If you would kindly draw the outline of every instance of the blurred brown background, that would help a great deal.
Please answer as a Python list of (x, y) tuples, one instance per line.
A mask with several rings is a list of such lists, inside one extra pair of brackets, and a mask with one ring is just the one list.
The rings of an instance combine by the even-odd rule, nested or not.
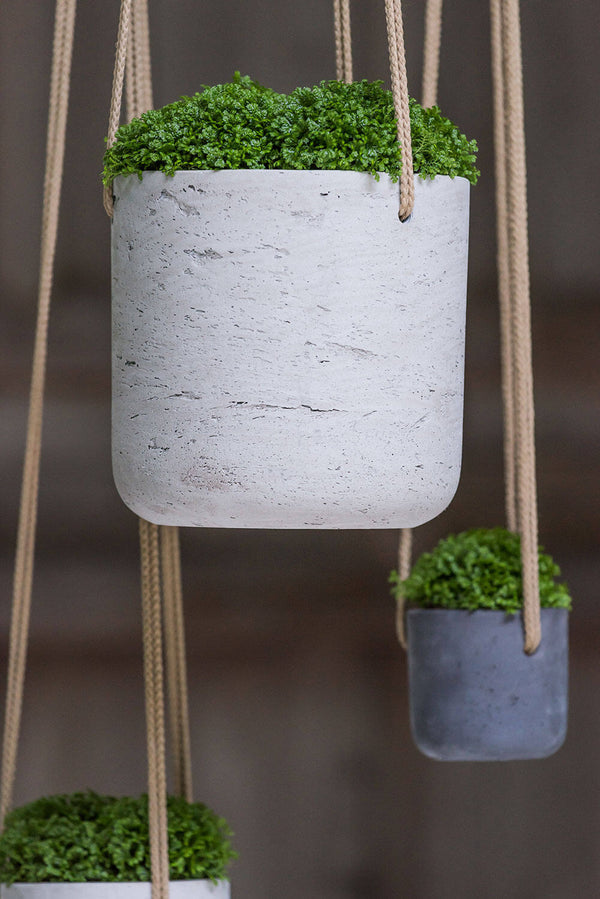
[[(394, 611), (386, 581), (396, 553), (396, 532), (255, 532), (199, 530), (182, 533), (196, 794), (231, 820), (240, 857), (232, 873), (236, 898), (467, 899), (576, 899), (600, 895), (600, 774), (600, 673), (597, 662), (600, 615), (594, 582), (600, 576), (598, 513), (598, 379), (600, 191), (598, 178), (600, 10), (595, 0), (530, 0), (522, 3), (541, 541), (559, 561), (573, 592), (570, 732), (564, 748), (552, 759), (534, 763), (438, 764), (421, 757), (411, 743), (407, 718), (405, 661), (394, 635)], [(109, 455), (109, 225), (102, 208), (99, 175), (107, 122), (118, 0), (78, 3), (72, 95), (51, 331), (31, 649), (16, 800), (21, 803), (43, 793), (80, 789), (137, 793), (146, 788), (136, 521), (121, 504), (112, 485)], [(4, 661), (35, 311), (53, 3), (6, 0), (0, 6), (1, 388), (0, 651)], [(442, 110), (479, 141), (482, 177), (472, 196), (464, 456), (462, 483), (449, 511), (416, 533), (417, 549), (425, 549), (448, 530), (503, 522), (503, 504), (495, 251), (488, 4), (457, 0), (446, 4), (439, 93)], [(155, 99), (157, 106), (231, 76), (235, 68), (283, 91), (335, 75), (330, 0), (205, 0), (150, 0)], [(355, 77), (388, 79), (383, 3), (353, 0)], [(404, 0), (410, 90), (419, 95), (424, 0)]]

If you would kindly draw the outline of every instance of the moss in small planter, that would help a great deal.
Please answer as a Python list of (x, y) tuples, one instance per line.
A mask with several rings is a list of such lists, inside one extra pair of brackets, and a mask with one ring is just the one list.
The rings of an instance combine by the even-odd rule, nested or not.
[[(158, 110), (151, 110), (118, 129), (116, 143), (105, 153), (103, 180), (108, 185), (115, 176), (159, 170), (171, 176), (176, 170), (275, 169), (354, 170), (374, 174), (386, 172), (396, 181), (402, 170), (392, 95), (378, 82), (359, 81), (349, 84), (337, 81), (324, 81), (312, 88), (300, 87), (288, 95), (278, 93), (236, 73), (232, 83), (208, 87), (191, 97), (185, 97)], [(411, 98), (410, 107), (414, 170), (424, 178), (440, 174), (465, 177), (474, 184), (480, 174), (475, 166), (477, 143), (469, 140), (435, 107), (426, 110)]]
[[(416, 562), (408, 578), (401, 582), (396, 571), (391, 572), (392, 593), (398, 598), (400, 591), (408, 603), (419, 607), (469, 610), (484, 609), (499, 610), (511, 614), (517, 613), (523, 606), (520, 546), (520, 536), (498, 526), (492, 529), (473, 529), (442, 539), (431, 553), (423, 553)], [(540, 602), (542, 607), (571, 609), (571, 599), (567, 587), (556, 580), (561, 571), (549, 555), (539, 548), (539, 582)]]
[[(11, 812), (6, 818), (4, 831), (0, 836), (0, 881), (5, 883), (82, 882), (137, 882), (150, 880), (150, 861), (147, 796), (117, 798), (86, 792), (42, 798)], [(170, 880), (210, 879), (215, 882), (226, 877), (227, 864), (236, 856), (229, 843), (231, 832), (225, 821), (204, 805), (175, 797), (168, 797), (168, 823)]]

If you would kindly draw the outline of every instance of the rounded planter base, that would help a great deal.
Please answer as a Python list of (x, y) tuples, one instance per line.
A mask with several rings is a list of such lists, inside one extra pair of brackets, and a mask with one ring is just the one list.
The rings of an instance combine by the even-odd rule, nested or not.
[(469, 183), (463, 178), (415, 179), (415, 209), (409, 223), (398, 221), (399, 188), (388, 176), (342, 171), (239, 170), (178, 172), (172, 178), (158, 172), (115, 179), (112, 236), (113, 308), (113, 473), (121, 497), (134, 512), (156, 524), (213, 527), (282, 528), (391, 528), (416, 526), (438, 515), (452, 499), (459, 479), (462, 443), (463, 372), (469, 201)]
[(541, 609), (542, 641), (534, 655), (524, 654), (522, 620), (520, 615), (509, 616), (502, 612), (480, 610), (474, 612), (438, 609), (409, 609), (407, 614), (408, 669), (411, 728), (414, 740), (422, 753), (439, 760), (488, 761), (544, 758), (559, 749), (566, 735), (568, 698), (568, 611), (564, 609)]
[[(124, 883), (118, 882), (87, 882), (83, 883), (43, 883), (39, 884), (23, 883), (15, 883), (10, 886), (2, 884), (0, 888), (0, 899), (151, 899), (151, 884), (147, 882)], [(208, 880), (170, 881), (170, 899), (230, 899), (230, 881), (223, 880), (215, 884)]]

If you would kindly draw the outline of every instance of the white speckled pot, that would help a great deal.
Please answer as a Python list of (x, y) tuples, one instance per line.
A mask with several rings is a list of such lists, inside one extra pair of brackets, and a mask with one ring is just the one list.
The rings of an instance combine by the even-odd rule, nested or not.
[[(151, 899), (151, 886), (149, 882), (135, 883), (89, 882), (91, 883), (16, 883), (9, 886), (2, 884), (0, 888), (0, 899)], [(192, 880), (188, 881), (170, 881), (170, 899), (230, 899), (230, 881), (223, 880), (215, 884), (208, 880)]]
[(113, 257), (113, 470), (118, 491), (129, 508), (153, 523), (190, 526), (277, 528), (389, 528), (416, 526), (438, 515), (451, 501), (459, 480), (462, 437), (464, 335), (470, 183), (461, 178), (415, 179), (416, 197), (412, 219), (403, 225), (398, 219), (398, 184), (353, 171), (181, 171), (171, 178), (159, 173), (117, 178), (114, 184)]

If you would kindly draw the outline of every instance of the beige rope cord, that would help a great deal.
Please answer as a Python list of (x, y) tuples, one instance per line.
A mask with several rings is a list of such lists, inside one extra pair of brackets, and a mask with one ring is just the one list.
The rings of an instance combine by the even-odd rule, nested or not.
[(501, 0), (495, 0), (491, 5), (491, 37), (493, 87), (496, 202), (497, 255), (502, 371), (502, 388), (504, 415), (504, 462), (505, 484), (505, 511), (508, 528), (513, 532), (517, 530), (515, 487), (515, 448), (514, 405), (512, 319), (509, 264), (507, 196), (505, 96), (502, 51), (502, 27)]
[(148, 0), (133, 0), (131, 15), (129, 38), (127, 46), (126, 87), (126, 98), (127, 120), (138, 117), (153, 106), (153, 98), (151, 68), (148, 12)]
[(385, 0), (386, 22), (392, 91), (397, 122), (398, 141), (400, 145), (402, 157), (402, 171), (400, 179), (400, 200), (399, 217), (404, 223), (411, 215), (414, 204), (414, 189), (410, 114), (405, 55), (401, 0)]
[[(516, 525), (521, 537), (523, 592), (524, 649), (528, 653), (534, 652), (541, 641), (538, 554), (538, 535), (531, 335), (525, 149), (520, 21), (518, 0), (491, 0), (492, 35), (494, 59), (502, 59), (501, 73), (499, 63), (494, 63), (495, 91), (505, 99), (502, 105), (505, 112), (504, 145), (501, 138), (496, 152), (499, 159), (499, 170), (505, 169), (507, 261), (502, 260), (499, 277), (508, 275), (509, 290), (510, 326), (504, 326), (504, 331), (512, 346), (504, 352), (504, 361), (512, 368), (512, 385), (504, 390), (505, 399), (509, 400), (506, 416), (512, 415), (514, 435)], [(511, 489), (507, 480), (507, 495)]]
[[(442, 13), (442, 0), (427, 0), (425, 19), (422, 90), (423, 97), (422, 102), (423, 107), (430, 107), (436, 105), (437, 99), (439, 64), (439, 55), (441, 43)], [(412, 559), (413, 537), (411, 528), (400, 529), (398, 553), (398, 574), (401, 581), (406, 579), (410, 573)], [(407, 648), (405, 620), (405, 598), (400, 591), (397, 598), (396, 617), (396, 629), (399, 642), (403, 649)]]
[[(113, 145), (119, 125), (124, 80), (127, 57), (127, 51), (131, 16), (132, 0), (122, 0), (120, 10), (112, 88), (107, 141), (107, 149)], [(112, 191), (109, 186), (104, 186), (103, 201), (105, 210), (111, 218), (113, 213), (113, 202)]]
[(61, 191), (76, 4), (76, 0), (57, 0), (54, 31), (42, 221), (37, 321), (34, 348), (25, 452), (16, 550), (9, 645), (8, 669), (0, 785), (0, 825), (11, 808), (21, 719), (32, 591), (39, 485), (48, 330)]
[[(176, 527), (159, 527), (161, 552), (167, 682), (170, 716), (171, 751), (174, 769), (174, 792), (192, 802), (191, 746), (187, 688), (187, 673), (182, 589), (179, 533)], [(133, 0), (127, 57), (126, 81), (127, 87), (127, 116), (129, 120), (140, 115), (153, 106), (147, 0)]]
[(170, 724), (172, 755), (174, 770), (174, 792), (191, 802), (193, 798), (190, 727), (189, 717), (185, 641), (179, 536), (179, 529), (175, 527), (160, 526), (161, 557), (163, 576), (164, 622), (167, 674), (167, 684), (169, 696)]
[[(180, 556), (178, 529), (158, 527), (139, 519), (142, 578), (142, 603), (144, 611), (144, 640), (148, 758), (148, 782), (152, 893), (153, 899), (165, 899), (169, 894), (166, 767), (162, 646), (160, 619), (163, 600), (172, 750), (176, 793), (192, 802), (191, 758)], [(138, 116), (153, 106), (147, 0), (123, 0), (120, 15), (109, 124), (108, 146), (114, 142), (119, 120), (125, 71), (127, 76), (126, 98), (128, 120)], [(112, 191), (105, 192), (105, 209), (112, 216)], [(161, 558), (163, 567), (162, 600), (160, 569)]]
[(144, 660), (148, 770), (148, 796), (152, 891), (152, 899), (169, 899), (169, 866), (166, 798), (167, 794), (163, 675), (161, 612), (161, 595), (158, 526), (139, 518), (142, 597)]
[(353, 82), (353, 71), (351, 37), (350, 12), (349, 0), (334, 0), (334, 27), (336, 54), (336, 79), (348, 83)]
[(423, 76), (422, 81), (422, 105), (426, 108), (436, 105), (437, 101), (439, 74), (439, 61), (441, 41), (442, 19), (442, 12), (443, 0), (427, 0), (425, 15)]
[[(412, 553), (412, 547), (413, 537), (412, 528), (401, 529), (400, 534), (398, 552), (398, 572), (399, 580), (402, 581), (406, 579), (410, 573)], [(405, 598), (402, 593), (400, 585), (400, 591), (397, 599), (396, 612), (396, 632), (401, 646), (405, 649), (407, 648), (405, 621)]]

